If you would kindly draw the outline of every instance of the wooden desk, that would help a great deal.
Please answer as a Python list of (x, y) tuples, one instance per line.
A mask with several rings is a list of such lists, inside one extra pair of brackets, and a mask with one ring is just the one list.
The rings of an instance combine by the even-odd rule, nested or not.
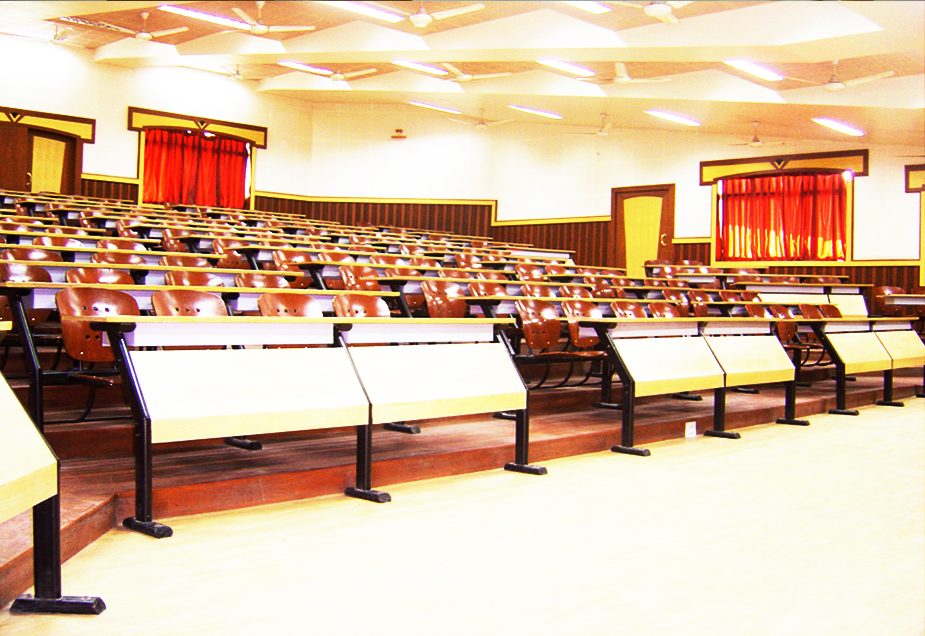
[[(66, 318), (90, 323), (93, 328), (105, 332), (119, 367), (135, 420), (136, 514), (122, 522), (126, 527), (159, 538), (170, 536), (173, 530), (153, 520), (151, 444), (155, 443), (334, 427), (355, 426), (357, 430), (357, 484), (345, 491), (348, 495), (378, 502), (390, 501), (389, 494), (371, 489), (372, 426), (402, 419), (416, 419), (485, 412), (499, 408), (519, 410), (515, 434), (515, 461), (504, 466), (508, 470), (544, 475), (545, 469), (528, 464), (529, 423), (526, 410), (526, 391), (505, 348), (493, 338), (495, 327), (510, 321), (500, 320), (377, 319), (373, 318), (327, 319), (231, 317), (204, 319), (114, 316)], [(194, 343), (215, 345), (292, 344), (297, 340), (309, 345), (339, 343), (340, 347), (312, 348), (137, 351), (128, 346), (176, 346)], [(412, 346), (349, 346), (384, 341)], [(418, 345), (443, 341), (454, 344)]]
[[(34, 595), (25, 595), (15, 600), (11, 608), (13, 612), (36, 613), (99, 614), (106, 608), (104, 602), (98, 597), (62, 597), (61, 576), (59, 471), (57, 458), (5, 380), (0, 380), (0, 434), (4, 442), (0, 445), (0, 523), (32, 507), (33, 513), (33, 557)], [(0, 321), (0, 332), (8, 332), (12, 323)]]

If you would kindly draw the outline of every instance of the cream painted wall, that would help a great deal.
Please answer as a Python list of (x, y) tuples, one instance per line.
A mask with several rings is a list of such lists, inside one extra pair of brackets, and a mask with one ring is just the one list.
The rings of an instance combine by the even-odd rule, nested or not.
[[(258, 93), (253, 82), (236, 82), (220, 74), (181, 68), (146, 68), (134, 70), (94, 63), (90, 52), (0, 35), (0, 59), (17, 61), (0, 66), (0, 105), (93, 118), (97, 121), (97, 143), (85, 147), (83, 172), (129, 178), (136, 177), (138, 134), (125, 129), (129, 105), (265, 126), (269, 129), (268, 148), (257, 152), (255, 186), (261, 191), (310, 196), (395, 198), (496, 199), (502, 220), (526, 220), (609, 215), (611, 187), (676, 183), (676, 237), (704, 237), (710, 234), (710, 188), (699, 185), (699, 161), (729, 158), (869, 147), (849, 144), (797, 143), (757, 150), (732, 145), (738, 138), (675, 130), (614, 130), (606, 136), (568, 134), (569, 129), (549, 124), (512, 123), (486, 130), (451, 122), (447, 116), (407, 105), (310, 104), (294, 99)], [(897, 157), (918, 152), (912, 147), (870, 147), (871, 174), (856, 183), (855, 256), (860, 259), (917, 259), (919, 255), (919, 197), (903, 192), (903, 165), (911, 160)], [(397, 142), (390, 138), (396, 128), (402, 128), (408, 138)]]

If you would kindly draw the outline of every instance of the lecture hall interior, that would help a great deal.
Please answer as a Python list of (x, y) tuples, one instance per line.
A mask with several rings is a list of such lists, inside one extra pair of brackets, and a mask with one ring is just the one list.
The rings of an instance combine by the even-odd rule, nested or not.
[(923, 636), (925, 620), (925, 1), (268, 1), (0, 1), (0, 551), (0, 634), (411, 634)]

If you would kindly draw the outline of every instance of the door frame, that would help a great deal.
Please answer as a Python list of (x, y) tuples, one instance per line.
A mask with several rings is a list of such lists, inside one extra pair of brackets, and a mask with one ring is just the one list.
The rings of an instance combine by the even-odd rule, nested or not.
[(660, 198), (662, 202), (660, 221), (660, 243), (658, 251), (658, 258), (674, 262), (675, 251), (673, 242), (674, 234), (675, 202), (675, 184), (654, 184), (656, 185), (635, 186), (612, 188), (611, 203), (611, 230), (609, 237), (608, 253), (612, 256), (615, 268), (626, 268), (626, 238), (623, 232), (625, 217), (625, 209), (624, 202), (629, 199), (641, 196), (650, 196)]

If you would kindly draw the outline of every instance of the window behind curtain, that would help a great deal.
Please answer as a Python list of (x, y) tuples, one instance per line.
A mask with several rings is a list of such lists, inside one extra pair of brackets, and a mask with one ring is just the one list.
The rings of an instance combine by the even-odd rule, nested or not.
[(759, 261), (846, 260), (847, 189), (845, 174), (833, 173), (790, 174), (729, 178), (720, 181), (720, 202), (717, 223), (717, 259), (722, 261), (753, 260)]
[(147, 129), (145, 139), (144, 192), (143, 202), (166, 203), (235, 208), (243, 208), (245, 199), (245, 183), (249, 153), (247, 142), (221, 136), (206, 136), (199, 132), (162, 129)]

